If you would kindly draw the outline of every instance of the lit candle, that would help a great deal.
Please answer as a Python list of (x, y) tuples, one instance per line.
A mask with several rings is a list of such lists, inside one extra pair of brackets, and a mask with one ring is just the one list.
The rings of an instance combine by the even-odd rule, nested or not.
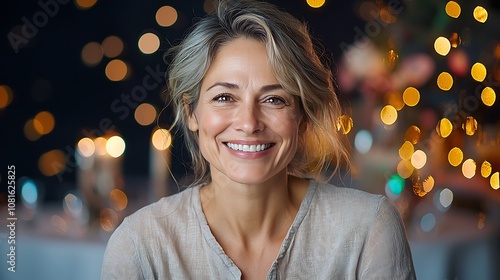
[(150, 186), (150, 200), (155, 201), (168, 195), (168, 183), (170, 163), (171, 158), (170, 149), (171, 143), (172, 141), (170, 132), (165, 129), (156, 129), (152, 135), (150, 145), (150, 160), (149, 164)]

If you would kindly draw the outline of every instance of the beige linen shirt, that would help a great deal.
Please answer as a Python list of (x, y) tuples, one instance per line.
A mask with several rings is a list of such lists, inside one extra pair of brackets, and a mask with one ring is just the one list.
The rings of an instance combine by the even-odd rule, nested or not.
[[(308, 189), (295, 218), (268, 273), (267, 279), (416, 279), (409, 246), (406, 237), (404, 228), (398, 212), (385, 197), (347, 188), (341, 188), (311, 181)], [(241, 271), (226, 254), (211, 232), (201, 207), (199, 191), (200, 186), (190, 188), (145, 207), (125, 219), (112, 235), (106, 249), (102, 270), (101, 279), (241, 279)]]

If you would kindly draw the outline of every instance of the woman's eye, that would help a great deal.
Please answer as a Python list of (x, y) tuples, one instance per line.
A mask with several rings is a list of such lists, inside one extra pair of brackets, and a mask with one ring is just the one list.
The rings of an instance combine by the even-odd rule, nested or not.
[(264, 101), (267, 103), (270, 103), (276, 105), (286, 105), (286, 103), (284, 99), (280, 97), (274, 96), (268, 98)]
[(228, 102), (234, 101), (233, 100), (233, 98), (231, 96), (223, 94), (216, 96), (213, 100), (217, 102), (223, 103)]

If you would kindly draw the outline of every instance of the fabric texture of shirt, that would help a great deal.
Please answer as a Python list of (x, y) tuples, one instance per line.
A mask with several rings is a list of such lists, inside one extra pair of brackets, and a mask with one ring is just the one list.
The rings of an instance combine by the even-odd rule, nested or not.
[[(295, 218), (267, 275), (267, 279), (416, 279), (412, 259), (403, 224), (397, 211), (384, 196), (370, 194), (354, 189), (337, 187), (327, 184), (322, 184), (311, 181), (308, 189)], [(157, 202), (143, 208), (125, 219), (112, 235), (106, 248), (102, 270), (101, 279), (241, 279), (241, 271), (226, 254), (211, 232), (202, 209), (199, 192), (200, 185), (162, 199)]]

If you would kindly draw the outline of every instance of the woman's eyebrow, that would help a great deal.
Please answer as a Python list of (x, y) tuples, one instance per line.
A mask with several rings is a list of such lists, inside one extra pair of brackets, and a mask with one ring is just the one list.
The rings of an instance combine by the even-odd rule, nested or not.
[(226, 82), (217, 82), (212, 85), (213, 86), (208, 87), (206, 91), (207, 91), (215, 87), (219, 86), (224, 87), (230, 89), (237, 89), (239, 88), (237, 84)]

